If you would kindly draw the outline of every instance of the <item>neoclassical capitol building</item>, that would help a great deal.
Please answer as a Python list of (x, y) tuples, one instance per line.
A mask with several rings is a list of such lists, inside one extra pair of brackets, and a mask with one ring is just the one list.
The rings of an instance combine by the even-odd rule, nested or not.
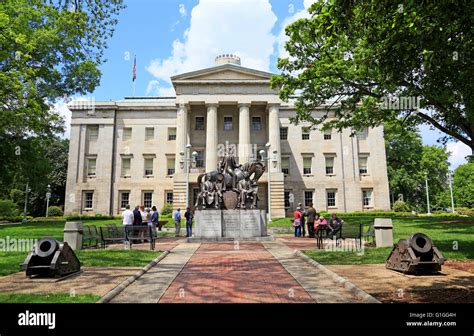
[[(269, 83), (272, 74), (240, 66), (240, 59), (232, 55), (217, 56), (214, 67), (176, 75), (171, 78), (177, 97), (135, 97), (113, 102), (96, 102), (90, 105), (73, 103), (68, 106), (72, 114), (65, 212), (83, 214), (119, 214), (127, 204), (163, 207), (167, 203), (172, 203), (174, 208), (185, 208), (187, 193), (190, 205), (195, 203), (198, 192), (197, 178), (200, 173), (215, 170), (219, 159), (227, 151), (233, 151), (240, 163), (264, 159), (269, 170), (259, 180), (259, 207), (266, 209), (270, 200), (272, 217), (283, 217), (293, 211), (298, 203), (313, 203), (316, 209), (341, 212), (354, 211), (386, 210), (390, 208), (383, 127), (369, 128), (351, 137), (351, 130), (338, 131), (323, 131), (289, 123), (289, 119), (296, 114), (294, 106), (280, 101), (277, 91), (270, 88)], [(323, 107), (313, 112), (316, 117), (325, 113)], [(188, 163), (189, 167), (189, 189), (186, 193)], [(267, 154), (263, 158), (259, 155), (263, 149)], [(268, 182), (270, 182), (270, 197), (268, 197)]]

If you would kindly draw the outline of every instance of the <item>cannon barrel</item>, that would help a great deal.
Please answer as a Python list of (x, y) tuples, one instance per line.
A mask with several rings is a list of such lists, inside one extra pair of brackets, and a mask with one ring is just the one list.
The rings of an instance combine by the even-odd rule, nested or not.
[(433, 245), (431, 240), (429, 237), (422, 233), (415, 233), (410, 237), (409, 242), (410, 246), (415, 252), (415, 254), (420, 255), (424, 255), (431, 252), (432, 251), (432, 247)]
[(57, 241), (55, 239), (47, 237), (48, 238), (43, 238), (38, 241), (36, 245), (35, 250), (36, 253), (39, 257), (46, 258), (52, 255), (59, 249), (59, 245)]

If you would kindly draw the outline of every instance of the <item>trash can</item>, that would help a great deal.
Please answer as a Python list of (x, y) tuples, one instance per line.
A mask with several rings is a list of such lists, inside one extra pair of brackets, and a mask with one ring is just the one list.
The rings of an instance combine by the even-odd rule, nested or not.
[(81, 250), (82, 246), (83, 234), (83, 227), (82, 222), (67, 222), (65, 223), (64, 234), (64, 242), (67, 242), (70, 247), (75, 251), (77, 250)]
[(374, 221), (375, 238), (376, 246), (379, 247), (393, 247), (393, 228), (392, 219), (388, 218), (376, 218)]

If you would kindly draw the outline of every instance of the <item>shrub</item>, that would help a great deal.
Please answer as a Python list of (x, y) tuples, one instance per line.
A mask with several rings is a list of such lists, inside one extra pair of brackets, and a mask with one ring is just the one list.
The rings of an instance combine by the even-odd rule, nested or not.
[(119, 219), (120, 217), (121, 216), (114, 217), (116, 216), (112, 216), (97, 214), (93, 216), (87, 215), (83, 215), (73, 214), (75, 215), (67, 216), (64, 218), (68, 221), (73, 221), (92, 220), (108, 220)]
[[(22, 216), (0, 216), (0, 222), (7, 222), (18, 223), (23, 221), (24, 217)], [(28, 216), (26, 217), (28, 221), (30, 221), (34, 218), (32, 216)]]
[(455, 210), (459, 215), (470, 216), (474, 216), (474, 209), (465, 207), (456, 207)]
[(56, 206), (50, 206), (48, 209), (48, 216), (62, 216), (64, 215), (63, 211), (60, 207)]
[(166, 203), (163, 207), (161, 211), (161, 215), (171, 215), (173, 211), (173, 207), (172, 204), (168, 203)]
[(410, 211), (410, 209), (406, 202), (399, 200), (398, 200), (394, 202), (393, 206), (393, 210), (396, 212), (406, 212)]
[(36, 217), (31, 220), (31, 222), (50, 222), (65, 221), (65, 217), (63, 216), (49, 216), (48, 214), (48, 217)]
[(18, 208), (16, 203), (15, 203), (11, 200), (0, 200), (0, 217), (6, 217), (17, 216), (18, 214)]

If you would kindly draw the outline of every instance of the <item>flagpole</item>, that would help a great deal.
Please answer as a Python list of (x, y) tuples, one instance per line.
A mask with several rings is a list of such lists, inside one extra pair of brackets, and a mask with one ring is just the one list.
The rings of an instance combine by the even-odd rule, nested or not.
[(135, 80), (133, 80), (132, 89), (132, 97), (135, 97), (135, 89), (136, 85), (135, 84)]

